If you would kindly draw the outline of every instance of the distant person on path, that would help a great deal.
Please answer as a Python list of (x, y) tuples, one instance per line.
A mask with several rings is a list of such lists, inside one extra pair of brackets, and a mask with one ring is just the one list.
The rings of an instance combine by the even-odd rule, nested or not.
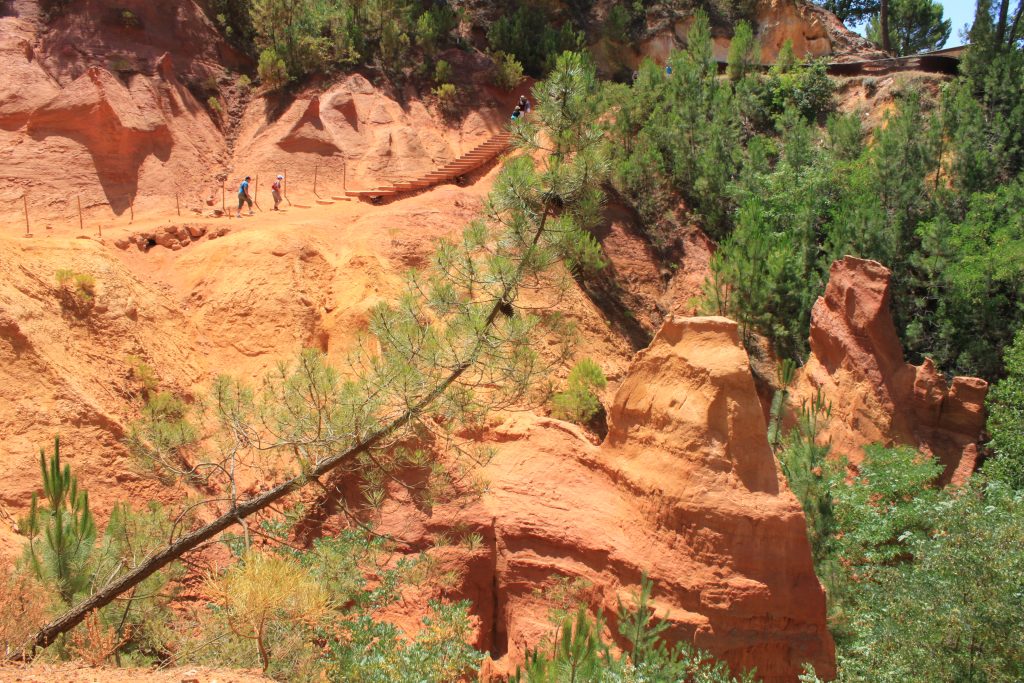
[(237, 217), (241, 219), (241, 211), (244, 203), (248, 203), (249, 211), (248, 215), (253, 216), (253, 201), (248, 192), (250, 180), (250, 176), (246, 176), (244, 180), (241, 184), (238, 193), (238, 206)]
[(665, 72), (667, 76), (671, 76), (672, 74), (672, 66), (670, 65), (666, 65)]
[(532, 108), (531, 104), (529, 100), (525, 95), (521, 95), (519, 99), (518, 106), (523, 114), (527, 114), (531, 112)]
[(279, 205), (282, 199), (281, 191), (282, 187), (282, 182), (284, 179), (284, 175), (278, 175), (271, 188), (274, 202), (273, 210), (279, 210)]
[(522, 109), (517, 105), (513, 111), (511, 115), (511, 120), (514, 121), (518, 120), (523, 114)]

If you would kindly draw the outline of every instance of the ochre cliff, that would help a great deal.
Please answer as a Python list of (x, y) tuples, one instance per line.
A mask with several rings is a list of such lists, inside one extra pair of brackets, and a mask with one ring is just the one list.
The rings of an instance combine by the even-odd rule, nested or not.
[[(510, 671), (528, 649), (553, 632), (542, 590), (560, 578), (584, 580), (580, 598), (613, 617), (619, 597), (627, 601), (644, 571), (655, 581), (654, 604), (672, 626), (670, 633), (727, 660), (735, 670), (754, 668), (767, 681), (795, 681), (803, 663), (812, 661), (820, 675), (834, 672), (834, 648), (825, 623), (825, 596), (814, 573), (802, 509), (779, 475), (765, 436), (765, 426), (736, 324), (724, 318), (683, 318), (669, 315), (649, 348), (636, 354), (612, 403), (608, 438), (596, 447), (573, 425), (530, 415), (516, 416), (487, 430), (482, 439), (497, 451), (483, 473), (490, 490), (470, 508), (439, 507), (427, 513), (404, 504), (386, 515), (384, 526), (406, 540), (411, 549), (424, 547), (430, 538), (458, 527), (479, 533), (484, 540), (477, 550), (453, 549), (438, 556), (460, 576), (458, 587), (445, 595), (472, 600), (479, 624), (476, 644), (500, 659), (484, 667), (490, 675)], [(435, 595), (416, 592), (409, 596), (409, 624), (424, 600)]]
[(982, 378), (954, 377), (949, 383), (928, 358), (920, 367), (906, 363), (889, 307), (891, 272), (878, 262), (847, 257), (832, 264), (827, 289), (812, 308), (810, 339), (811, 356), (796, 380), (794, 395), (797, 404), (814, 396), (818, 389), (831, 404), (831, 416), (819, 438), (832, 441), (834, 452), (848, 457), (854, 465), (863, 458), (862, 446), (873, 443), (910, 445), (938, 458), (945, 467), (942, 482), (962, 483), (974, 469), (984, 422), (984, 400), (989, 386)]

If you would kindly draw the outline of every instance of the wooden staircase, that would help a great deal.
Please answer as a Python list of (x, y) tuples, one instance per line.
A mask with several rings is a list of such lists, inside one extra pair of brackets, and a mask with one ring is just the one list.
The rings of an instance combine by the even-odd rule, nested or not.
[(403, 180), (369, 189), (345, 191), (345, 195), (349, 197), (375, 199), (423, 189), (455, 179), (480, 167), (493, 159), (507, 149), (511, 140), (511, 134), (506, 131), (494, 135), (485, 142), (442, 167), (416, 179)]

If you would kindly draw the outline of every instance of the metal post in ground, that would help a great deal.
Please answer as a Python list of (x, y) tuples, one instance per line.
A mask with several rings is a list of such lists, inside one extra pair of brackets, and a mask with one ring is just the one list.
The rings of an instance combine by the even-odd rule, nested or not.
[(177, 214), (180, 218), (181, 214), (180, 207), (179, 193), (177, 192), (175, 193), (176, 205)]
[(78, 212), (80, 224), (80, 232), (84, 231), (84, 223), (82, 214), (82, 210), (80, 198), (80, 195), (76, 196), (78, 208)]

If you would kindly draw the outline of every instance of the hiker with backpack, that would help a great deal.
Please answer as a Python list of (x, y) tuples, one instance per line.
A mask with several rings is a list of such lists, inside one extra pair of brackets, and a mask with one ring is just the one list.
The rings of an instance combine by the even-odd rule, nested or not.
[(529, 100), (525, 95), (521, 95), (519, 99), (518, 106), (524, 115), (530, 113), (532, 108), (531, 104)]
[(273, 210), (279, 210), (279, 205), (282, 199), (282, 182), (284, 179), (284, 175), (278, 175), (271, 187), (274, 204)]
[(523, 117), (523, 112), (521, 108), (517, 105), (514, 109), (511, 115), (511, 120), (514, 122), (518, 120), (522, 115)]
[(254, 215), (253, 210), (253, 201), (249, 193), (250, 176), (246, 176), (239, 188), (238, 195), (238, 208), (236, 217), (241, 218), (241, 211), (244, 203), (248, 203), (249, 209), (248, 215), (250, 216)]

